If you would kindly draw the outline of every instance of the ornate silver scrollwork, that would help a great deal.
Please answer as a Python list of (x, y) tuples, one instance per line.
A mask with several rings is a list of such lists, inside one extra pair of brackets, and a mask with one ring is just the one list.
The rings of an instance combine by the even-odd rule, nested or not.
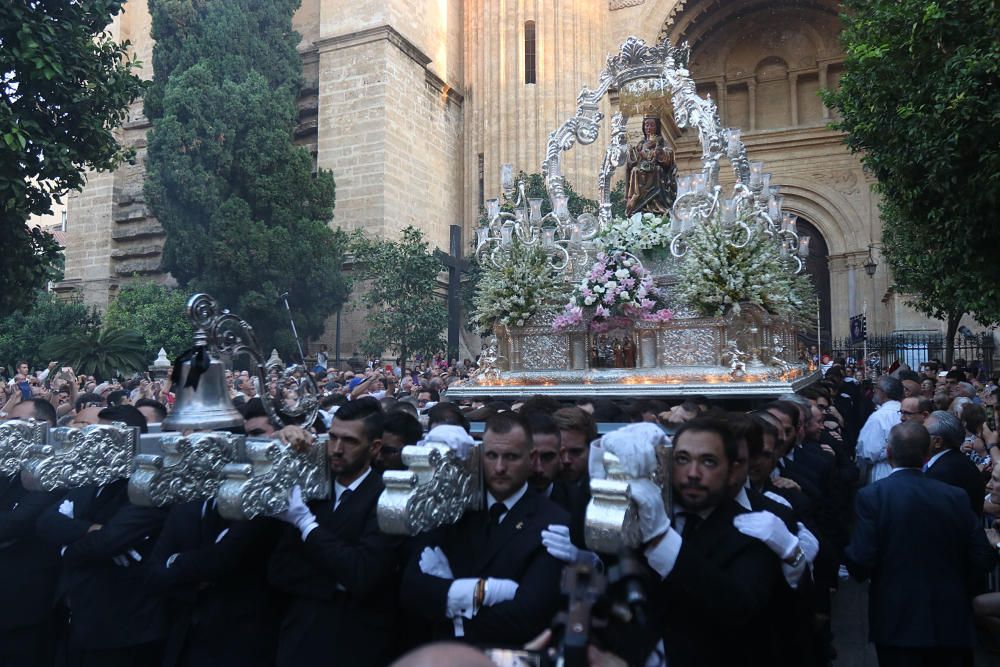
[(130, 501), (135, 505), (156, 507), (210, 498), (216, 494), (222, 481), (224, 467), (239, 457), (245, 436), (222, 432), (205, 432), (188, 435), (174, 434), (163, 434), (158, 442), (163, 454), (140, 454), (136, 456), (136, 468), (129, 480), (128, 491)]
[(138, 429), (118, 422), (108, 425), (90, 425), (82, 429), (61, 427), (50, 430), (48, 444), (29, 446), (26, 450), (21, 472), (22, 484), (26, 489), (36, 491), (51, 491), (91, 485), (104, 485), (116, 480), (129, 477), (134, 469), (138, 438)]
[(326, 438), (318, 439), (303, 453), (278, 440), (247, 438), (245, 442), (245, 463), (226, 464), (223, 469), (223, 478), (216, 496), (220, 515), (230, 520), (247, 520), (260, 516), (273, 516), (287, 510), (290, 490), (297, 485), (301, 488), (303, 500), (324, 499), (330, 496), (330, 474), (325, 453)]
[(481, 510), (483, 503), (483, 491), (481, 483), (481, 450), (479, 445), (473, 446), (465, 460), (445, 444), (428, 443), (424, 445), (404, 447), (402, 454), (403, 461), (409, 469), (405, 471), (386, 471), (382, 477), (386, 488), (379, 499), (377, 511), (380, 528), (383, 532), (404, 535), (413, 535), (458, 521), (466, 511)]
[(49, 428), (47, 423), (31, 419), (27, 420), (11, 420), (0, 423), (0, 476), (12, 476), (20, 471), (27, 448), (32, 445), (43, 445), (46, 441)]

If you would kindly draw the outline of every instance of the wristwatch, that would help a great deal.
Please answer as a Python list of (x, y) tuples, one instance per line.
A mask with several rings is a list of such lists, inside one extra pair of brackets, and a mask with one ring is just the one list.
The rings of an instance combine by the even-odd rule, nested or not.
[(793, 568), (798, 567), (805, 559), (805, 554), (802, 549), (801, 546), (797, 546), (795, 552), (788, 558), (783, 561), (784, 563)]

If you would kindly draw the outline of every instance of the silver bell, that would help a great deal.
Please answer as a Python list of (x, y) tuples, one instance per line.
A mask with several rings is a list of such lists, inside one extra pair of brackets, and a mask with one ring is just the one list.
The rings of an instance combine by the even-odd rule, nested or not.
[(244, 419), (234, 406), (226, 388), (223, 363), (216, 359), (212, 359), (208, 369), (201, 375), (196, 389), (185, 385), (193, 362), (190, 360), (183, 362), (179, 382), (175, 385), (176, 397), (174, 408), (162, 424), (162, 431), (215, 431), (244, 426)]

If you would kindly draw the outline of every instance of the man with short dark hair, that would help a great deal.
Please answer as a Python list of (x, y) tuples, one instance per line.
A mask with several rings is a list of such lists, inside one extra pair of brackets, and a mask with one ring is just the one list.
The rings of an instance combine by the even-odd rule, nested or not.
[(167, 411), (165, 405), (153, 399), (147, 398), (141, 398), (136, 401), (135, 406), (143, 415), (146, 419), (148, 425), (159, 424), (163, 422), (167, 415)]
[(960, 451), (966, 431), (960, 420), (951, 413), (944, 411), (933, 411), (925, 420), (923, 425), (928, 430), (930, 437), (930, 457), (924, 467), (925, 476), (963, 489), (968, 496), (971, 508), (978, 516), (982, 516), (985, 496), (985, 485), (982, 474), (974, 463)]
[[(660, 488), (647, 479), (630, 483), (630, 491), (639, 508), (639, 525), (647, 562), (663, 578), (658, 593), (665, 602), (662, 611), (664, 644), (670, 666), (768, 664), (770, 634), (766, 615), (780, 571), (778, 559), (764, 543), (741, 533), (734, 525), (734, 519), (744, 512), (730, 495), (733, 466), (739, 455), (739, 442), (725, 422), (709, 418), (696, 418), (680, 426), (673, 440), (673, 463), (671, 479), (675, 507), (673, 527), (665, 512)], [(720, 641), (719, 631), (724, 627), (725, 641)]]
[(560, 431), (550, 416), (541, 412), (533, 412), (525, 417), (528, 422), (532, 432), (533, 448), (532, 454), (533, 472), (531, 479), (531, 484), (536, 490), (546, 494), (565, 509), (569, 510), (565, 498), (566, 493), (565, 487), (560, 484), (556, 484), (560, 470), (559, 452), (560, 448)]
[(394, 409), (387, 414), (384, 422), (382, 444), (376, 457), (374, 464), (380, 471), (405, 469), (401, 455), (404, 447), (417, 444), (423, 436), (423, 430), (418, 419), (408, 412)]
[(577, 406), (558, 409), (552, 416), (560, 431), (561, 447), (560, 451), (561, 471), (561, 479), (570, 484), (587, 484), (588, 472), (588, 458), (590, 443), (597, 438), (596, 424), (592, 416)]
[(845, 552), (848, 570), (859, 580), (869, 579), (869, 635), (877, 650), (880, 667), (924, 665), (973, 665), (972, 648), (976, 642), (971, 601), (972, 583), (992, 565), (996, 557), (962, 490), (920, 474), (930, 449), (930, 437), (925, 427), (907, 422), (890, 429), (887, 456), (892, 470), (887, 476), (859, 490), (856, 499), (856, 520), (851, 541)]
[(905, 397), (901, 402), (900, 413), (901, 421), (906, 422), (913, 422), (922, 425), (930, 413), (934, 411), (934, 406), (933, 401), (919, 396)]
[(426, 535), (406, 570), (402, 590), (402, 604), (411, 613), (431, 623), (434, 637), (463, 637), (465, 641), (486, 645), (522, 645), (547, 628), (559, 606), (559, 583), (562, 564), (547, 552), (540, 535), (550, 524), (566, 525), (570, 517), (547, 497), (530, 489), (529, 481), (532, 475), (532, 434), (526, 420), (510, 410), (489, 418), (482, 443), (483, 473), (486, 488), (485, 511), (466, 513), (456, 524), (445, 526)]
[(290, 596), (279, 633), (276, 665), (283, 667), (322, 663), (335, 654), (338, 664), (383, 666), (392, 660), (393, 644), (386, 639), (393, 637), (398, 586), (397, 571), (401, 539), (378, 530), (377, 501), (384, 488), (379, 474), (373, 474), (372, 466), (382, 442), (384, 416), (377, 400), (366, 396), (341, 406), (330, 425), (327, 452), (333, 483), (329, 499), (304, 502), (298, 487), (292, 490), (288, 509), (277, 518), (290, 524), (272, 556), (269, 568), (271, 585)]

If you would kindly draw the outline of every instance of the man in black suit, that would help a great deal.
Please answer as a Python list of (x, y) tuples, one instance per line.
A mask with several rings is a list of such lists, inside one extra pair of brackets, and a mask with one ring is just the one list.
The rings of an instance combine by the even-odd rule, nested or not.
[(982, 516), (985, 496), (985, 483), (982, 474), (973, 462), (960, 451), (965, 435), (965, 429), (960, 420), (951, 413), (944, 411), (933, 411), (923, 422), (930, 435), (930, 458), (924, 467), (926, 476), (963, 489), (968, 496), (971, 508), (978, 516)]
[(969, 509), (967, 495), (960, 489), (927, 477), (920, 472), (930, 448), (930, 438), (924, 426), (903, 422), (890, 430), (887, 456), (893, 471), (886, 477), (859, 490), (856, 499), (856, 521), (851, 541), (845, 552), (848, 569), (857, 579), (870, 579), (869, 598), (870, 640), (875, 643), (880, 666), (947, 665), (973, 665), (972, 649), (976, 642), (971, 601), (974, 584), (996, 558), (974, 513)]
[(392, 661), (401, 539), (378, 530), (377, 501), (384, 488), (380, 475), (371, 468), (380, 448), (384, 416), (377, 400), (368, 396), (348, 402), (338, 410), (330, 427), (327, 454), (334, 483), (330, 499), (303, 503), (298, 486), (291, 493), (289, 509), (278, 517), (289, 524), (273, 553), (269, 566), (269, 579), (274, 587), (288, 594), (290, 599), (279, 629), (277, 659), (278, 667), (323, 664), (380, 666)]
[(562, 564), (547, 552), (540, 534), (551, 524), (567, 525), (570, 516), (544, 495), (530, 488), (529, 479), (532, 474), (532, 433), (526, 421), (514, 412), (502, 412), (488, 419), (482, 445), (483, 471), (486, 488), (486, 511), (466, 513), (457, 523), (428, 532), (405, 571), (401, 600), (406, 610), (430, 623), (437, 638), (456, 637), (481, 645), (523, 645), (548, 626), (559, 606)]
[[(68, 662), (76, 667), (143, 667), (158, 664), (165, 631), (165, 611), (161, 597), (151, 594), (147, 580), (149, 557), (167, 513), (167, 509), (138, 507), (129, 503), (126, 478), (101, 486), (87, 486), (71, 490), (62, 502), (49, 507), (39, 518), (36, 528), (40, 537), (58, 548), (62, 554), (63, 570), (58, 594), (70, 611), (67, 652)], [(103, 409), (98, 416), (103, 421), (121, 421), (145, 431), (145, 417), (132, 405)]]
[(658, 588), (664, 644), (671, 667), (772, 664), (767, 614), (780, 575), (779, 560), (763, 542), (743, 534), (734, 526), (734, 518), (745, 511), (730, 497), (733, 464), (739, 456), (737, 439), (725, 422), (710, 418), (696, 418), (679, 427), (673, 442), (672, 490), (676, 506), (673, 527), (667, 519), (660, 489), (649, 480), (630, 481), (630, 490), (639, 510), (640, 535), (646, 544), (644, 551), (648, 564), (663, 578)]
[(150, 574), (156, 590), (168, 596), (169, 628), (164, 649), (163, 667), (269, 667), (274, 664), (277, 623), (275, 604), (267, 584), (267, 564), (281, 525), (271, 518), (259, 517), (249, 521), (229, 521), (219, 515), (214, 500), (183, 503), (171, 509), (150, 559)]
[[(0, 667), (50, 666), (53, 656), (52, 636), (54, 632), (53, 603), (60, 565), (58, 549), (38, 539), (35, 532), (36, 520), (45, 509), (59, 502), (63, 494), (26, 491), (22, 484), (17, 472), (10, 477), (0, 477)], [(34, 419), (55, 427), (56, 413), (51, 403), (42, 399), (30, 399), (14, 406), (8, 415), (9, 419)]]

